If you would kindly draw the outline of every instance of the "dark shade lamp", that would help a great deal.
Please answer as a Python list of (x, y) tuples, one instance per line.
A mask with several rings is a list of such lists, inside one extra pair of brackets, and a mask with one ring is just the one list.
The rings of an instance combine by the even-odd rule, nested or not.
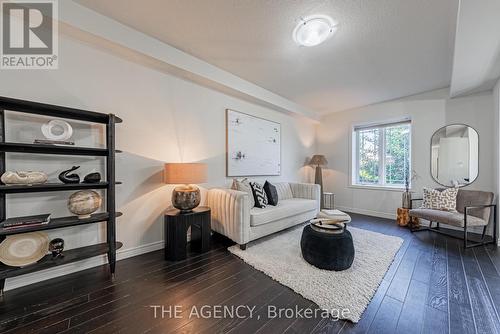
[(177, 184), (172, 193), (172, 205), (184, 213), (190, 212), (200, 204), (201, 196), (199, 188), (195, 184), (205, 183), (207, 180), (207, 165), (202, 163), (166, 163), (164, 167), (164, 182), (167, 184)]
[(328, 165), (328, 161), (324, 155), (314, 155), (311, 159), (309, 163), (310, 165), (315, 166), (315, 184), (316, 184), (320, 185), (321, 191), (321, 197), (320, 201), (321, 205), (321, 208), (324, 208), (323, 190), (322, 173), (322, 167), (326, 167)]

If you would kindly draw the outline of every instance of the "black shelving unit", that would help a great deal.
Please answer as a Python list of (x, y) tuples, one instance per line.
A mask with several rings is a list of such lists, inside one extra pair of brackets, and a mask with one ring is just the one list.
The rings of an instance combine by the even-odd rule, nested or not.
[[(36, 263), (25, 267), (12, 267), (0, 264), (0, 298), (3, 294), (4, 285), (7, 278), (18, 276), (100, 255), (107, 254), (111, 276), (114, 277), (116, 261), (116, 250), (121, 247), (122, 243), (116, 241), (116, 218), (123, 214), (116, 212), (115, 195), (115, 186), (122, 183), (115, 181), (115, 154), (121, 152), (115, 149), (115, 124), (123, 122), (120, 118), (112, 114), (106, 114), (102, 113), (3, 97), (0, 97), (0, 175), (7, 171), (6, 152), (14, 152), (32, 154), (45, 154), (106, 157), (106, 179), (102, 182), (94, 184), (75, 184), (49, 183), (29, 186), (25, 185), (0, 185), (0, 221), (4, 221), (7, 217), (6, 194), (61, 191), (91, 189), (106, 189), (106, 212), (93, 214), (90, 218), (81, 219), (75, 216), (52, 218), (49, 224), (45, 225), (8, 229), (0, 228), (0, 243), (9, 235), (68, 227), (104, 222), (106, 223), (106, 243), (96, 244), (64, 251), (65, 257), (53, 259), (49, 254)], [(106, 128), (106, 148), (98, 148), (5, 142), (5, 111), (17, 112), (104, 124)]]
[[(47, 255), (34, 265), (23, 267), (12, 267), (0, 264), (0, 279), (5, 280), (6, 278), (13, 277), (30, 273), (64, 264), (66, 264), (105, 254), (109, 254), (111, 247), (109, 247), (108, 243), (99, 243), (101, 244), (92, 245), (69, 250), (64, 252), (65, 257), (59, 258), (53, 258), (52, 255)], [(113, 249), (117, 249), (121, 248), (122, 244), (118, 241)]]
[(25, 153), (46, 154), (69, 155), (97, 156), (108, 156), (108, 149), (96, 148), (79, 147), (69, 146), (60, 146), (50, 145), (36, 144), (10, 143), (4, 142), (0, 144), (0, 149), (4, 152), (16, 152)]
[(54, 183), (38, 184), (29, 186), (23, 185), (0, 185), (0, 192), (5, 193), (19, 193), (42, 192), (58, 191), (73, 190), (96, 189), (106, 189), (108, 186), (108, 182), (101, 182), (97, 183), (84, 183), (72, 184)]

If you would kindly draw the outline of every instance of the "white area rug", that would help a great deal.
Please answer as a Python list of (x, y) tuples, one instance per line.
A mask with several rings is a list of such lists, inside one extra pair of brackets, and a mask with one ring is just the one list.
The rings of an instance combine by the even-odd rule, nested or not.
[(319, 269), (309, 264), (301, 256), (300, 241), (303, 225), (297, 228), (250, 243), (245, 251), (240, 250), (238, 244), (227, 249), (242, 259), (247, 263), (316, 304), (321, 308), (330, 311), (348, 309), (349, 313), (341, 318), (357, 322), (372, 298), (403, 242), (401, 238), (382, 234), (352, 227), (348, 227), (353, 237), (355, 252), (355, 258), (351, 268), (338, 272)]

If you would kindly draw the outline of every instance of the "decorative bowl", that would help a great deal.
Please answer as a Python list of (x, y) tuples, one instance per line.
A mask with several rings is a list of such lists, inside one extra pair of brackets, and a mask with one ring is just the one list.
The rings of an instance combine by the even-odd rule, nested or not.
[(46, 233), (42, 232), (33, 232), (29, 233), (25, 233), (7, 236), (5, 240), (0, 245), (0, 261), (8, 266), (21, 267), (35, 263), (44, 257), (48, 251), (49, 239)]
[(48, 122), (42, 125), (41, 129), (44, 136), (49, 140), (55, 140), (64, 141), (70, 139), (73, 133), (73, 130), (71, 126), (68, 122), (61, 120), (55, 119)]

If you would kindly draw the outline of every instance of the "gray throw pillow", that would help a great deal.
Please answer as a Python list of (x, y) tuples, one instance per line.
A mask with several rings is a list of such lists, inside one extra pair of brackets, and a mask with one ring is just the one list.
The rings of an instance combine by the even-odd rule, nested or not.
[(253, 192), (248, 179), (246, 178), (245, 178), (241, 180), (233, 179), (233, 183), (231, 188), (234, 190), (242, 191), (248, 193), (250, 200), (250, 208), (256, 207), (255, 206), (255, 202)]

